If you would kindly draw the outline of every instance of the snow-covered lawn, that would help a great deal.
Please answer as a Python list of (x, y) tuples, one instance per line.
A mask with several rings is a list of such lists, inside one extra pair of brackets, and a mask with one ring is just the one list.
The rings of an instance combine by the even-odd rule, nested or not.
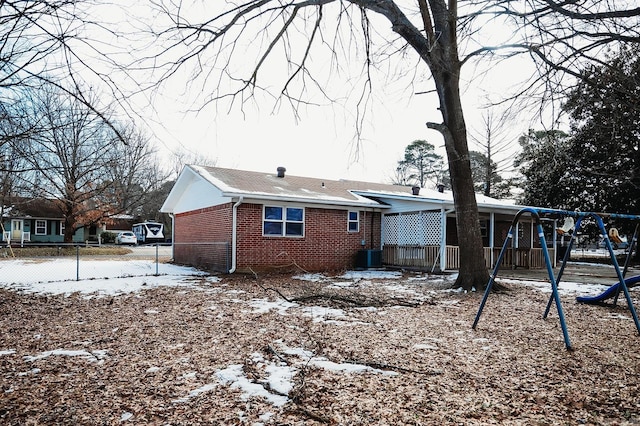
[[(156, 287), (190, 287), (200, 282), (197, 278), (210, 282), (216, 282), (220, 279), (194, 268), (147, 260), (83, 260), (77, 263), (75, 259), (63, 258), (39, 260), (0, 260), (0, 287), (26, 293), (43, 294), (66, 294), (79, 293), (89, 296), (102, 296), (129, 293)], [(336, 287), (348, 288), (372, 280), (387, 280), (386, 286), (393, 292), (413, 292), (415, 287), (407, 284), (425, 279), (419, 276), (403, 281), (403, 274), (397, 271), (371, 270), (364, 271), (348, 271), (338, 276), (330, 277), (320, 274), (301, 274), (291, 277), (296, 280), (312, 282), (323, 282)], [(586, 294), (597, 293), (604, 290), (607, 286), (570, 282), (561, 282), (559, 289), (562, 294)], [(551, 291), (549, 284), (545, 282), (504, 279), (499, 278), (500, 281), (518, 285), (534, 286), (544, 291)], [(440, 279), (454, 280), (455, 276), (448, 276)], [(435, 284), (435, 279), (431, 275), (429, 284)]]
[(77, 292), (87, 295), (111, 295), (135, 292), (147, 287), (172, 286), (190, 286), (192, 277), (206, 275), (197, 269), (165, 263), (158, 263), (148, 260), (82, 260), (78, 263), (75, 259), (67, 258), (60, 259), (30, 260), (0, 260), (0, 287), (29, 293), (42, 294), (71, 294)]

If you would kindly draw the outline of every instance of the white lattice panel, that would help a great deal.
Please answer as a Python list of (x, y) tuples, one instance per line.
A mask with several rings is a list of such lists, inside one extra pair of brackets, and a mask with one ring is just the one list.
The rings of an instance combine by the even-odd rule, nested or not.
[(422, 220), (424, 228), (424, 245), (439, 245), (441, 240), (441, 212), (435, 212), (422, 212)]
[(384, 242), (387, 244), (404, 245), (436, 245), (440, 244), (440, 212), (424, 211), (385, 216), (384, 217)]
[(383, 239), (384, 243), (389, 244), (398, 245), (398, 239), (399, 217), (401, 216), (395, 215), (390, 216), (383, 216), (384, 223), (383, 226), (384, 232)]

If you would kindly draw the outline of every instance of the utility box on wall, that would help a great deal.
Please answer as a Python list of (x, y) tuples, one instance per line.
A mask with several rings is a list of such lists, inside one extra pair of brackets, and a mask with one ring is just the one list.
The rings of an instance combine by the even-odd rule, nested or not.
[(366, 249), (368, 250), (359, 250), (356, 257), (356, 268), (361, 268), (365, 269), (370, 268), (378, 268), (382, 267), (382, 250)]

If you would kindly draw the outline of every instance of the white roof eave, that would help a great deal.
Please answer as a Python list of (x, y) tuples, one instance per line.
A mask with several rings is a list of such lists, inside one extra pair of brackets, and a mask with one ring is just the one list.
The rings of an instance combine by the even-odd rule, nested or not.
[[(453, 199), (447, 197), (439, 198), (418, 195), (404, 194), (397, 194), (385, 192), (360, 190), (358, 191), (352, 191), (364, 196), (365, 195), (373, 197), (409, 201), (417, 203), (429, 203), (438, 204), (447, 209), (453, 209), (455, 205)], [(515, 214), (526, 206), (515, 205), (517, 204), (489, 203), (484, 203), (480, 201), (477, 201), (478, 208), (480, 211), (485, 210), (509, 212)]]
[(376, 208), (383, 209), (387, 209), (390, 207), (372, 200), (362, 197), (362, 200), (346, 200), (341, 198), (331, 197), (324, 198), (310, 197), (301, 197), (269, 194), (253, 192), (236, 191), (238, 192), (223, 192), (222, 195), (233, 199), (238, 199), (242, 197), (246, 199), (251, 199), (265, 201), (294, 202), (309, 204), (328, 205), (348, 207)]

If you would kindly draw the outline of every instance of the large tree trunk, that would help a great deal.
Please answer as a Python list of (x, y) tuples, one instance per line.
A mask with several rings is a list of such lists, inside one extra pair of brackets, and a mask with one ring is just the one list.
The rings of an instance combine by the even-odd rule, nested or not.
[(460, 269), (457, 280), (456, 286), (469, 290), (484, 288), (489, 278), (488, 268), (485, 264), (477, 204), (475, 196), (468, 149), (466, 129), (456, 77), (450, 76), (444, 79), (442, 84), (437, 83), (444, 123), (426, 123), (429, 127), (438, 130), (443, 134), (448, 161), (456, 214), (457, 231), (460, 259)]
[[(456, 285), (468, 290), (474, 288), (482, 290), (487, 283), (490, 276), (485, 262), (482, 239), (480, 231), (479, 216), (470, 168), (470, 163), (467, 149), (466, 134), (459, 132), (451, 135), (451, 140), (445, 143), (449, 162), (449, 167), (453, 191), (456, 214), (457, 231), (460, 261), (460, 269)], [(455, 118), (450, 124), (458, 123)]]
[(456, 210), (458, 243), (460, 248), (460, 268), (456, 286), (469, 290), (484, 288), (489, 281), (489, 272), (485, 264), (478, 212), (471, 171), (466, 129), (459, 89), (459, 81), (461, 64), (458, 57), (456, 24), (457, 20), (457, 0), (419, 0), (425, 31), (421, 32), (405, 17), (394, 2), (363, 2), (363, 6), (384, 14), (393, 23), (393, 30), (412, 46), (428, 66), (433, 76), (443, 119), (443, 123), (427, 123), (428, 127), (438, 130), (444, 137)]

